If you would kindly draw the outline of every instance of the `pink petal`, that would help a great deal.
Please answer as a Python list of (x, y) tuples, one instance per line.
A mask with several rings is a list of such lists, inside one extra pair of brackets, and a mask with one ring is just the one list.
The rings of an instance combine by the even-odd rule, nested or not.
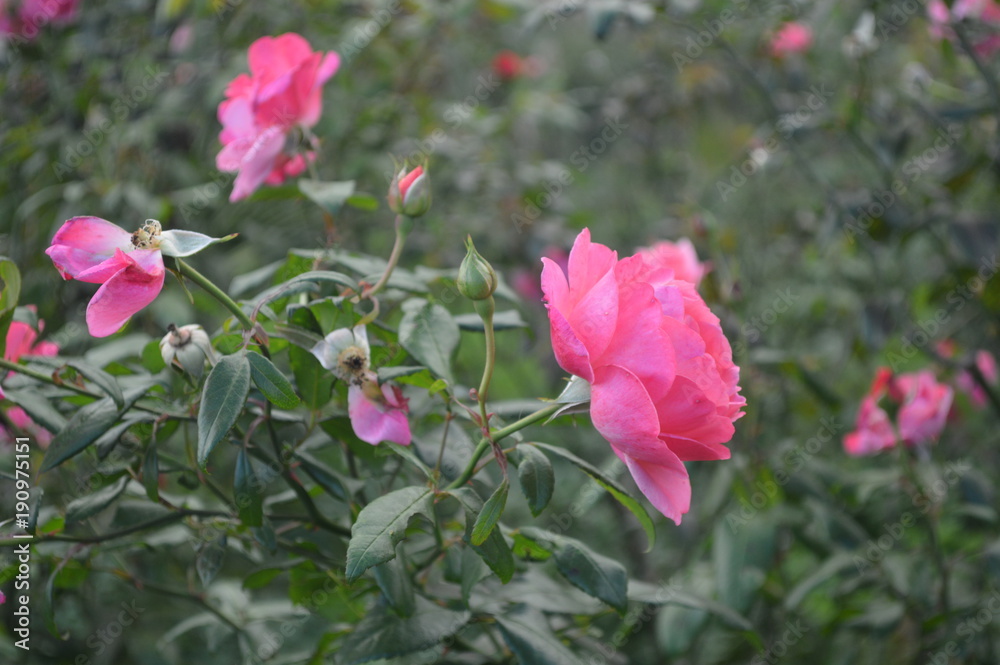
[(643, 458), (656, 459), (666, 447), (659, 439), (660, 425), (655, 407), (640, 379), (627, 369), (616, 366), (606, 366), (595, 369), (595, 377), (591, 387), (591, 418), (595, 427), (611, 444), (630, 456)]
[(9, 327), (6, 338), (4, 356), (5, 359), (12, 362), (17, 362), (24, 355), (30, 354), (32, 346), (37, 338), (37, 332), (29, 325), (19, 321), (12, 321)]
[(130, 317), (152, 302), (162, 289), (165, 275), (163, 260), (159, 250), (137, 250), (125, 256), (127, 265), (105, 282), (93, 297), (87, 309), (86, 317), (90, 333), (96, 337), (104, 337), (113, 334), (127, 322)]
[(46, 252), (65, 279), (75, 278), (77, 274), (102, 262), (114, 255), (116, 249), (127, 251), (132, 249), (131, 234), (115, 224), (96, 217), (81, 216), (68, 219), (54, 236), (51, 245)]
[(689, 476), (682, 462), (668, 449), (664, 448), (657, 459), (636, 459), (617, 450), (615, 451), (626, 465), (640, 490), (657, 510), (677, 524), (681, 524), (682, 516), (690, 509), (691, 489)]
[[(285, 141), (285, 134), (280, 127), (270, 127), (248, 142), (241, 140), (227, 145), (217, 158), (217, 164), (224, 164), (231, 166), (230, 158), (238, 159), (239, 169), (230, 198), (233, 202), (247, 197), (263, 184), (273, 170), (277, 158), (281, 155)], [(240, 147), (234, 147), (239, 143)], [(233, 153), (227, 153), (231, 149)]]
[(551, 340), (554, 354), (560, 366), (569, 373), (579, 376), (589, 382), (593, 380), (593, 372), (588, 351), (584, 345), (576, 336), (569, 324), (560, 312), (551, 305), (546, 305), (549, 315)]
[(362, 440), (374, 446), (382, 441), (388, 441), (402, 445), (409, 445), (411, 441), (411, 434), (406, 415), (405, 401), (387, 385), (380, 387), (388, 404), (383, 405), (371, 400), (360, 386), (352, 385), (348, 392), (349, 415), (355, 434)]
[(658, 418), (661, 425), (661, 438), (672, 451), (683, 461), (729, 459), (730, 450), (721, 444), (730, 441), (735, 431), (732, 419), (721, 413), (719, 408), (693, 380), (678, 375), (670, 391), (656, 405)]

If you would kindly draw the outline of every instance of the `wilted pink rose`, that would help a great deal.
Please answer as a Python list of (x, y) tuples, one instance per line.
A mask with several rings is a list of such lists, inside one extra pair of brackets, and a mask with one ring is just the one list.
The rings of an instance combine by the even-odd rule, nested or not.
[[(853, 455), (869, 455), (894, 446), (898, 440), (909, 446), (931, 442), (940, 435), (949, 413), (953, 397), (953, 390), (947, 385), (937, 382), (932, 371), (926, 370), (894, 376), (888, 368), (880, 367), (869, 391), (862, 401), (856, 419), (856, 429), (845, 436), (844, 445), (847, 453)], [(895, 429), (888, 414), (878, 403), (884, 399), (897, 406)]]
[(151, 303), (162, 289), (165, 275), (162, 255), (178, 257), (188, 256), (219, 240), (195, 232), (175, 230), (162, 232), (158, 221), (147, 220), (143, 227), (132, 233), (108, 221), (96, 217), (82, 216), (67, 220), (56, 233), (46, 253), (64, 278), (102, 284), (87, 307), (86, 318), (91, 336), (102, 337), (113, 334), (136, 313)]
[[(11, 362), (17, 362), (24, 356), (36, 355), (41, 356), (54, 356), (58, 354), (59, 348), (57, 344), (47, 341), (37, 342), (38, 332), (28, 324), (20, 321), (12, 321), (8, 330), (5, 343), (4, 358)], [(5, 414), (8, 420), (19, 430), (32, 434), (38, 444), (45, 448), (51, 440), (52, 435), (48, 431), (34, 423), (22, 408), (16, 406), (7, 410)], [(12, 442), (14, 438), (9, 431), (0, 426), (0, 441)], [(44, 321), (38, 321), (39, 331), (44, 329)], [(0, 390), (0, 399), (4, 395)], [(11, 372), (8, 377), (15, 375)]]
[(591, 242), (588, 228), (576, 238), (566, 273), (550, 259), (543, 259), (542, 288), (547, 302), (554, 353), (561, 367), (591, 383), (591, 416), (594, 424), (628, 468), (641, 491), (661, 513), (678, 523), (690, 507), (691, 488), (683, 461), (726, 459), (731, 453), (723, 444), (731, 439), (746, 400), (739, 394), (739, 368), (733, 364), (731, 348), (718, 322), (690, 282), (675, 279), (672, 267), (638, 255), (621, 260), (608, 247)]
[(691, 282), (697, 287), (701, 280), (711, 269), (710, 264), (700, 262), (692, 242), (686, 238), (682, 238), (676, 242), (665, 241), (657, 243), (647, 248), (642, 248), (637, 251), (648, 261), (646, 262), (673, 269), (675, 279)]
[[(994, 0), (955, 0), (950, 11), (943, 0), (931, 0), (927, 4), (927, 11), (930, 22), (929, 31), (932, 36), (939, 39), (957, 40), (954, 30), (949, 26), (953, 21), (970, 20), (978, 20), (995, 29), (1000, 23), (1000, 5)], [(989, 57), (1000, 49), (1000, 35), (992, 34), (972, 43), (979, 57)]]
[[(978, 407), (984, 406), (987, 401), (987, 395), (983, 388), (973, 377), (969, 371), (964, 370), (956, 377), (956, 386), (968, 395), (973, 404)], [(995, 386), (1000, 376), (995, 358), (989, 351), (981, 350), (975, 354), (975, 365), (987, 383)]]
[(791, 54), (806, 52), (811, 46), (813, 41), (813, 34), (810, 26), (797, 22), (786, 22), (772, 37), (770, 43), (770, 52), (773, 57), (781, 58)]
[(238, 75), (225, 90), (226, 99), (218, 106), (218, 117), (223, 126), (219, 139), (223, 146), (215, 161), (221, 171), (238, 172), (230, 200), (235, 201), (247, 197), (263, 184), (280, 184), (287, 177), (299, 175), (314, 157), (311, 153), (301, 154), (289, 143), (294, 129), (312, 127), (318, 120), (322, 109), (321, 88), (337, 71), (341, 59), (335, 52), (314, 52), (304, 38), (293, 32), (276, 37), (262, 37), (250, 45), (248, 56), (251, 73)]

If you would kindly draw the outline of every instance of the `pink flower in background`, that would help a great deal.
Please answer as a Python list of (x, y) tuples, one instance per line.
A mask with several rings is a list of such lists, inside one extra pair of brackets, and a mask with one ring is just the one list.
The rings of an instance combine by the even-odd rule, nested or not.
[(700, 262), (692, 242), (686, 238), (682, 238), (676, 242), (665, 241), (657, 243), (647, 248), (641, 248), (637, 251), (647, 262), (672, 269), (674, 273), (674, 279), (692, 282), (696, 287), (701, 280), (711, 269), (710, 264)]
[[(844, 437), (844, 446), (847, 453), (856, 456), (873, 454), (892, 447), (899, 441), (910, 446), (934, 441), (942, 431), (952, 405), (953, 391), (950, 387), (937, 381), (932, 371), (926, 370), (894, 376), (888, 368), (880, 367), (868, 393), (862, 400), (855, 423), (855, 429)], [(893, 427), (889, 414), (878, 404), (885, 398), (898, 407), (896, 414), (897, 428)]]
[(48, 24), (64, 25), (76, 19), (79, 4), (78, 0), (23, 0), (18, 11), (18, 17), (25, 24), (38, 28)]
[[(38, 332), (28, 324), (20, 321), (13, 321), (8, 330), (5, 343), (4, 358), (11, 362), (17, 362), (24, 356), (36, 355), (41, 356), (54, 356), (58, 354), (59, 348), (57, 344), (47, 341), (37, 342)], [(7, 410), (5, 416), (19, 430), (31, 433), (40, 446), (46, 447), (51, 440), (52, 435), (46, 430), (35, 424), (22, 408), (14, 407)], [(7, 442), (13, 442), (14, 436), (4, 428), (0, 426), (0, 440)], [(39, 331), (44, 330), (44, 321), (38, 321)], [(4, 397), (1, 389), (0, 391), (0, 398)], [(11, 372), (8, 377), (15, 376)]]
[(105, 337), (117, 332), (133, 315), (151, 303), (162, 289), (165, 275), (163, 255), (178, 257), (188, 256), (219, 240), (198, 233), (177, 230), (162, 231), (158, 221), (149, 220), (133, 234), (106, 220), (88, 215), (67, 220), (56, 233), (46, 252), (63, 277), (102, 285), (88, 304), (86, 318), (90, 334), (96, 337)]
[[(930, 21), (929, 32), (935, 38), (956, 41), (957, 37), (950, 26), (951, 22), (966, 20), (978, 20), (994, 29), (1000, 26), (1000, 5), (994, 0), (955, 0), (950, 11), (943, 0), (930, 0), (927, 5), (927, 11)], [(989, 57), (1000, 49), (1000, 35), (993, 34), (974, 42), (973, 46), (978, 55), (982, 57)]]
[(542, 287), (547, 303), (554, 354), (561, 367), (591, 384), (591, 416), (597, 430), (610, 442), (613, 450), (625, 463), (643, 494), (666, 516), (678, 523), (690, 507), (691, 488), (684, 461), (726, 459), (731, 453), (723, 444), (731, 439), (746, 400), (739, 395), (739, 368), (733, 364), (731, 348), (718, 322), (690, 282), (676, 279), (672, 265), (640, 254), (621, 260), (608, 247), (591, 242), (589, 229), (584, 229), (575, 241), (566, 272), (550, 259), (543, 259)]
[(493, 72), (504, 81), (508, 81), (523, 77), (535, 77), (542, 73), (543, 67), (539, 60), (533, 56), (523, 57), (510, 50), (502, 50), (494, 56), (491, 65)]
[[(539, 283), (539, 272), (533, 269), (525, 268), (517, 268), (511, 271), (510, 280), (511, 287), (525, 300), (531, 302), (540, 302), (543, 296)], [(563, 248), (555, 245), (550, 245), (543, 251), (542, 256), (554, 261), (559, 267), (565, 271), (568, 265), (569, 255)]]
[(223, 126), (219, 137), (223, 147), (216, 159), (217, 166), (221, 171), (238, 172), (229, 201), (235, 201), (247, 197), (263, 184), (278, 185), (288, 177), (300, 174), (314, 157), (312, 153), (296, 153), (292, 133), (295, 128), (310, 128), (318, 121), (322, 108), (321, 90), (324, 83), (334, 75), (340, 64), (339, 56), (333, 52), (314, 52), (304, 38), (293, 32), (276, 37), (263, 37), (252, 43), (247, 54), (251, 73), (238, 75), (225, 90), (226, 99), (218, 106), (218, 117)]
[(377, 375), (370, 367), (371, 352), (365, 325), (334, 330), (310, 350), (325, 369), (331, 370), (342, 380), (348, 382), (348, 414), (355, 434), (362, 440), (373, 445), (386, 441), (404, 445), (411, 444), (411, 433), (407, 419), (408, 401), (397, 386), (379, 385)]
[(899, 434), (905, 444), (911, 445), (929, 442), (936, 439), (942, 431), (953, 400), (953, 388), (936, 381), (933, 371), (923, 370), (919, 372), (899, 375), (890, 385), (890, 394), (901, 403), (897, 416)]
[[(983, 388), (973, 377), (970, 371), (964, 370), (956, 378), (956, 386), (968, 395), (973, 404), (978, 407), (984, 406), (987, 401), (987, 395)], [(975, 365), (988, 384), (995, 386), (1000, 378), (996, 360), (990, 352), (981, 349), (975, 356)]]
[(771, 55), (777, 58), (781, 58), (791, 54), (802, 53), (808, 50), (813, 42), (813, 34), (810, 26), (797, 22), (787, 22), (772, 36), (769, 47)]

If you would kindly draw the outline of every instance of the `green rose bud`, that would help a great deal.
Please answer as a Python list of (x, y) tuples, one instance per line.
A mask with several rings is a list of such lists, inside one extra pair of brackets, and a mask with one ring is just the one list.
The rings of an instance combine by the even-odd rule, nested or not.
[(458, 278), (458, 290), (466, 297), (472, 300), (484, 300), (491, 297), (497, 287), (498, 281), (497, 275), (492, 267), (476, 250), (470, 235), (466, 242), (468, 252), (459, 269)]

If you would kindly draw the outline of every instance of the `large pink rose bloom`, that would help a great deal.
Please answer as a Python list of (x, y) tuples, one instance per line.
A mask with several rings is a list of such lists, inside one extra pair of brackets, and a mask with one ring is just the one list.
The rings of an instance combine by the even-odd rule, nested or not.
[(657, 243), (647, 248), (640, 248), (637, 252), (650, 264), (671, 268), (674, 272), (674, 279), (692, 282), (696, 287), (701, 280), (711, 269), (710, 264), (700, 262), (692, 242), (686, 238), (682, 238), (676, 242), (665, 241)]
[(238, 172), (230, 200), (235, 201), (247, 197), (263, 184), (280, 184), (287, 177), (299, 175), (314, 155), (297, 153), (288, 144), (293, 128), (311, 128), (318, 120), (322, 109), (321, 88), (337, 71), (341, 60), (336, 53), (313, 52), (307, 41), (298, 34), (288, 33), (277, 37), (263, 37), (250, 45), (248, 57), (251, 73), (238, 75), (225, 90), (226, 99), (218, 107), (218, 117), (223, 126), (219, 139), (224, 146), (215, 160), (220, 171)]
[(578, 236), (569, 257), (568, 271), (563, 271), (555, 262), (543, 258), (542, 286), (549, 314), (553, 349), (561, 367), (591, 384), (591, 415), (595, 426), (625, 463), (641, 491), (661, 513), (678, 523), (690, 507), (691, 488), (684, 461), (727, 459), (731, 453), (724, 445), (735, 433), (733, 422), (742, 415), (745, 399), (739, 395), (739, 368), (733, 364), (731, 347), (715, 317), (690, 282), (676, 279), (672, 267), (640, 254), (619, 261), (616, 252), (592, 241), (586, 228)]
[[(28, 324), (18, 321), (13, 321), (8, 330), (5, 343), (4, 358), (11, 362), (17, 362), (25, 355), (54, 356), (58, 354), (59, 348), (57, 344), (47, 341), (37, 342), (38, 332)], [(40, 446), (46, 447), (51, 440), (52, 436), (48, 431), (38, 425), (19, 407), (14, 407), (7, 410), (5, 416), (18, 429), (32, 434)], [(5, 428), (0, 425), (0, 441), (11, 443), (15, 437)], [(43, 329), (44, 321), (39, 321), (39, 330)], [(3, 392), (0, 388), (0, 398), (3, 398)], [(13, 376), (13, 372), (7, 376)]]

